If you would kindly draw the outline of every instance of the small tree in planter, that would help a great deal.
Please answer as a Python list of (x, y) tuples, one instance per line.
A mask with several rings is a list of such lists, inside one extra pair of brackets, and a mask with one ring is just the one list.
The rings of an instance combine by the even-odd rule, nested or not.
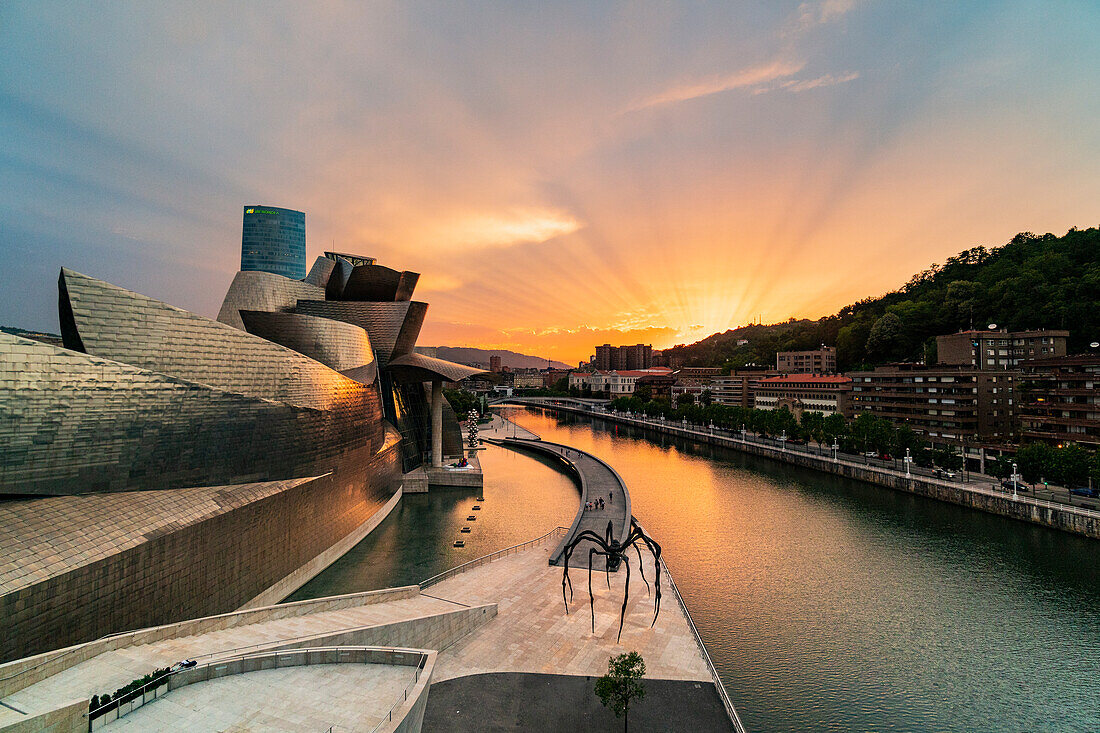
[(605, 706), (611, 708), (617, 717), (624, 717), (624, 733), (628, 732), (628, 712), (630, 703), (634, 700), (644, 698), (645, 690), (641, 681), (645, 673), (645, 665), (642, 657), (636, 650), (609, 658), (608, 673), (596, 680), (595, 692)]

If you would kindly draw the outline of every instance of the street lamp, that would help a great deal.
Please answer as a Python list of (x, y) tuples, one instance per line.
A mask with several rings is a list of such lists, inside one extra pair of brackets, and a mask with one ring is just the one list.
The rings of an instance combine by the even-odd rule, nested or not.
[(787, 439), (786, 433), (784, 428), (779, 439), (781, 446), (781, 450), (785, 450), (785, 443)]
[(904, 460), (905, 465), (906, 469), (906, 474), (907, 478), (911, 476), (910, 469), (910, 465), (912, 461), (911, 453), (910, 452), (910, 448), (906, 448), (906, 454)]
[(1012, 467), (1012, 474), (1013, 496), (1014, 501), (1018, 499), (1017, 488), (1017, 466), (1016, 462), (1013, 462)]
[(837, 452), (839, 448), (838, 440), (834, 436), (834, 442), (832, 446), (833, 454), (833, 458), (834, 462), (838, 462)]

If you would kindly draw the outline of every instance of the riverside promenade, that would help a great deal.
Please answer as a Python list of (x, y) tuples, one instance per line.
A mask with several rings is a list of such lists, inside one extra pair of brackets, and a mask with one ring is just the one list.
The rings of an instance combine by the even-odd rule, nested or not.
[(767, 441), (719, 429), (599, 410), (593, 404), (577, 400), (558, 400), (554, 398), (510, 398), (507, 403), (575, 414), (734, 450), (874, 484), (1100, 540), (1100, 511), (1032, 497), (1022, 493), (1015, 496), (986, 484), (957, 482), (856, 461), (826, 449), (819, 453), (786, 445), (781, 441)]
[[(485, 437), (486, 441), (506, 448), (549, 456), (561, 463), (567, 472), (575, 477), (580, 488), (579, 510), (568, 532), (551, 555), (549, 561), (551, 565), (564, 565), (564, 549), (577, 535), (588, 530), (600, 537), (606, 537), (610, 522), (612, 539), (622, 541), (630, 531), (631, 509), (630, 497), (624, 482), (611, 466), (591, 454), (564, 445), (543, 441), (524, 429), (528, 437), (514, 438)], [(590, 550), (596, 547), (595, 543), (586, 539), (578, 543), (571, 554), (570, 568), (586, 568), (590, 558)], [(593, 567), (603, 570), (606, 565), (604, 557), (597, 556), (593, 561)], [(602, 498), (603, 507), (598, 506)], [(595, 506), (588, 509), (590, 503)]]

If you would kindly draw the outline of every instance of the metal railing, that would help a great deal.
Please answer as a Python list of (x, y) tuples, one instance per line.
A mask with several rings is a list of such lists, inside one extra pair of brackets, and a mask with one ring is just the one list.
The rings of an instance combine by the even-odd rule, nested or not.
[(404, 689), (403, 694), (403, 699), (394, 704), (387, 712), (386, 718), (380, 721), (375, 727), (371, 729), (371, 733), (374, 733), (380, 729), (384, 723), (390, 723), (393, 719), (393, 714), (396, 709), (408, 701), (409, 691), (418, 684), (426, 662), (428, 658), (426, 654), (422, 654), (420, 661), (416, 668), (413, 682)]
[(424, 580), (418, 585), (423, 589), (443, 581), (461, 573), (489, 563), (496, 559), (523, 551), (529, 548), (542, 543), (553, 537), (562, 537), (570, 531), (568, 527), (559, 526), (549, 532), (539, 537), (480, 557), (462, 564)]
[(1092, 519), (1100, 519), (1100, 511), (1062, 502), (1057, 502), (1020, 495), (1012, 496), (1010, 492), (989, 488), (978, 482), (956, 482), (937, 477), (931, 469), (913, 466), (909, 476), (902, 470), (890, 467), (878, 459), (867, 461), (850, 460), (851, 454), (838, 451), (835, 459), (831, 457), (832, 448), (828, 446), (815, 450), (807, 446), (787, 445), (781, 440), (746, 435), (718, 428), (710, 429), (690, 423), (686, 426), (679, 422), (653, 419), (647, 416), (640, 417), (633, 415), (544, 403), (529, 403), (548, 409), (571, 411), (646, 428), (655, 427), (688, 437), (719, 437), (730, 442), (763, 447), (782, 453), (802, 454), (833, 463), (904, 478), (916, 478), (926, 482), (960, 490), (1004, 499), (1008, 498), (1015, 502), (1069, 513)]
[(737, 733), (746, 733), (746, 730), (734, 706), (711, 658), (673, 578), (662, 557), (661, 563), (665, 571), (667, 579), (700, 649), (726, 711)]
[[(419, 657), (412, 682), (404, 689), (402, 698), (390, 708), (385, 719), (381, 720), (372, 731), (377, 731), (382, 724), (391, 721), (394, 710), (407, 701), (409, 692), (419, 681), (428, 657), (424, 651), (404, 648), (367, 646), (328, 646), (289, 649), (267, 650), (260, 653), (248, 653), (219, 658), (201, 665), (180, 669), (174, 669), (137, 689), (99, 706), (85, 714), (88, 719), (88, 730), (92, 731), (99, 727), (95, 722), (117, 710), (119, 714), (102, 724), (121, 718), (169, 693), (169, 679), (183, 673), (193, 676), (197, 671), (221, 667), (233, 662), (252, 658), (304, 656), (308, 659), (311, 653), (332, 651), (345, 652), (361, 650), (407, 654)], [(287, 665), (283, 666), (311, 666), (308, 661), (303, 665)], [(327, 730), (338, 730), (340, 726), (334, 725)], [(318, 662), (317, 664), (342, 663), (338, 662)], [(363, 660), (363, 664), (380, 663)], [(281, 668), (276, 660), (275, 668)], [(249, 672), (239, 672), (234, 674), (246, 674)], [(211, 681), (207, 678), (199, 681)]]
[(124, 631), (108, 634), (88, 642), (83, 642), (67, 649), (61, 650), (54, 654), (29, 667), (24, 668), (4, 677), (0, 677), (0, 684), (10, 681), (39, 668), (57, 661), (77, 652), (85, 650), (89, 645), (108, 640), (114, 637), (122, 636), (133, 633), (132, 631)]

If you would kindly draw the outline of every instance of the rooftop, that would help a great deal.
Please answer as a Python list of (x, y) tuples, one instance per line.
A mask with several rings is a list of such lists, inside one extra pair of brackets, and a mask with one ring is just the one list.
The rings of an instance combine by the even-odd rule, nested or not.
[(852, 380), (848, 376), (834, 375), (800, 374), (792, 374), (765, 378), (759, 381), (761, 385), (778, 384), (791, 384), (795, 383), (802, 384), (833, 385), (849, 384)]

